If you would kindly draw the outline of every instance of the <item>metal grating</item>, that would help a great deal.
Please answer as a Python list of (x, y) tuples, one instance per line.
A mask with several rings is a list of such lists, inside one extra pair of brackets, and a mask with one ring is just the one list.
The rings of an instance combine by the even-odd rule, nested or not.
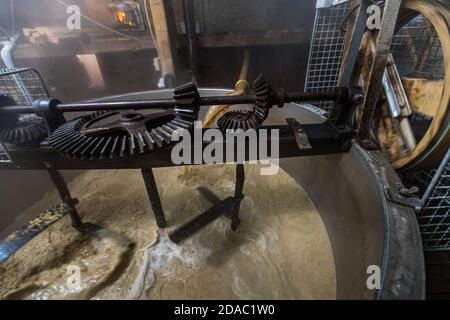
[(440, 41), (436, 31), (430, 22), (424, 16), (420, 15), (410, 21), (397, 32), (392, 42), (391, 51), (394, 56), (397, 68), (401, 76), (415, 77), (429, 79), (443, 79), (444, 75), (443, 53)]
[[(327, 7), (317, 8), (310, 50), (305, 86), (305, 92), (315, 92), (335, 88), (337, 84), (343, 55), (345, 33), (341, 29), (342, 22), (351, 10), (351, 3), (350, 1)], [(333, 106), (333, 102), (327, 101), (320, 101), (311, 103), (329, 113)]]
[[(444, 60), (442, 47), (437, 33), (430, 21), (420, 14), (403, 26), (395, 35), (391, 48), (399, 74), (404, 77), (421, 78), (432, 80), (439, 80), (444, 78)], [(422, 198), (423, 208), (417, 217), (422, 236), (424, 250), (443, 250), (450, 249), (450, 150), (440, 166), (435, 169), (414, 174), (415, 180), (425, 191)], [(418, 141), (422, 138), (431, 124), (432, 118), (414, 112), (409, 119)]]
[(425, 250), (443, 250), (450, 249), (450, 148), (442, 163), (437, 169), (421, 172), (414, 175), (418, 183), (427, 187), (422, 199), (424, 204), (421, 211), (417, 216), (422, 236), (423, 245)]
[[(391, 48), (400, 76), (415, 78), (422, 78), (430, 80), (440, 80), (444, 78), (444, 62), (443, 53), (439, 36), (429, 20), (420, 15), (411, 20), (398, 31), (393, 39)], [(416, 135), (416, 139), (419, 140), (424, 136), (432, 121), (432, 118), (414, 112), (410, 118), (410, 122)]]
[(16, 103), (20, 105), (31, 105), (34, 100), (48, 98), (49, 95), (40, 75), (36, 70), (28, 68), (19, 68), (15, 69), (3, 68), (0, 71), (0, 90), (15, 100)]

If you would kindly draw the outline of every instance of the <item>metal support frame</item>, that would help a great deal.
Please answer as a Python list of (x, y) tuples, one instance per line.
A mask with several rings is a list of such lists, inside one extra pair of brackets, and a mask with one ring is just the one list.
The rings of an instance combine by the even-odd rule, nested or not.
[[(338, 85), (350, 86), (354, 70), (356, 66), (359, 50), (364, 33), (366, 29), (367, 13), (367, 9), (370, 4), (370, 0), (360, 0), (358, 9), (354, 21), (353, 28), (348, 35), (347, 45), (344, 49), (344, 56), (338, 82)], [(354, 117), (354, 108), (347, 110), (342, 110), (343, 104), (335, 103), (329, 118), (332, 121), (341, 121), (341, 119), (347, 119), (346, 122), (351, 121), (348, 117)]]
[(373, 144), (370, 140), (370, 126), (379, 100), (379, 96), (383, 83), (382, 81), (384, 72), (388, 61), (391, 43), (394, 33), (401, 4), (401, 0), (386, 0), (384, 7), (380, 30), (378, 32), (376, 49), (374, 53), (369, 79), (367, 86), (365, 98), (358, 130), (358, 139), (364, 147), (373, 147)]
[[(178, 166), (173, 163), (171, 155), (174, 144), (164, 146), (157, 151), (128, 158), (95, 160), (64, 157), (57, 151), (44, 142), (39, 148), (27, 149), (8, 145), (8, 152), (12, 162), (0, 163), (0, 169), (10, 169), (33, 170), (47, 169), (48, 165), (57, 170), (115, 169), (136, 169)], [(303, 124), (302, 128), (307, 136), (312, 148), (298, 148), (296, 135), (290, 125), (283, 125), (265, 126), (260, 129), (256, 130), (258, 141), (261, 136), (260, 130), (267, 130), (267, 141), (264, 139), (268, 147), (268, 155), (258, 155), (255, 159), (247, 151), (244, 161), (270, 159), (270, 147), (274, 142), (279, 144), (279, 158), (283, 158), (342, 153), (350, 151), (351, 141), (347, 136), (342, 136), (334, 130), (334, 127), (326, 123), (320, 124)], [(231, 149), (227, 144), (234, 144), (234, 140), (230, 141), (226, 140), (221, 143), (226, 160), (227, 150)], [(271, 134), (274, 130), (278, 130), (279, 134), (276, 142), (272, 141), (274, 139)], [(203, 150), (213, 142), (204, 140), (201, 147)], [(190, 163), (195, 164), (205, 164), (197, 163), (193, 154)], [(249, 150), (249, 142), (246, 138), (245, 150)], [(237, 162), (237, 155), (235, 151), (233, 161)], [(197, 141), (191, 141), (193, 149)], [(208, 129), (203, 129), (203, 136)]]
[(150, 167), (149, 169), (141, 169), (141, 171), (146, 188), (155, 219), (157, 224), (159, 228), (166, 228), (167, 224), (164, 212), (160, 198), (158, 190), (153, 171)]
[(63, 177), (60, 172), (51, 167), (48, 167), (47, 170), (54, 184), (58, 191), (62, 201), (69, 207), (69, 214), (71, 218), (72, 222), (72, 226), (78, 230), (81, 230), (82, 226), (82, 222), (80, 217), (76, 208), (76, 204), (79, 203), (77, 199), (72, 198), (66, 183)]
[(244, 196), (243, 194), (243, 190), (245, 179), (245, 174), (244, 165), (242, 164), (237, 164), (236, 167), (236, 179), (234, 199), (235, 199), (235, 203), (234, 203), (231, 215), (231, 230), (236, 231), (241, 221), (239, 217), (240, 207), (241, 202)]

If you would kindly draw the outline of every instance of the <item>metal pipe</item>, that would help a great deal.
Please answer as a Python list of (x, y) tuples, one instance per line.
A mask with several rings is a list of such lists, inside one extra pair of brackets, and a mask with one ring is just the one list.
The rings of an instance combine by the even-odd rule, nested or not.
[(435, 188), (435, 187), (441, 178), (442, 174), (444, 171), (447, 165), (450, 161), (450, 147), (436, 172), (422, 197), (421, 202), (422, 200), (422, 205), (424, 205), (432, 193)]

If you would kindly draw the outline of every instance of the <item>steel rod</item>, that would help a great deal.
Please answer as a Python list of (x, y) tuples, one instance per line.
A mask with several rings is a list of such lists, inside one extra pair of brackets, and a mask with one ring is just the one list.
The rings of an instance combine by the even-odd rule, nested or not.
[[(135, 110), (150, 109), (164, 109), (173, 108), (181, 102), (169, 97), (168, 99), (158, 99), (130, 101), (98, 102), (64, 103), (56, 104), (55, 109), (61, 112), (74, 112), (91, 111), (114, 110), (124, 110), (131, 109)], [(285, 102), (317, 101), (326, 100), (339, 100), (342, 96), (340, 90), (332, 90), (328, 91), (324, 91), (311, 93), (299, 92), (285, 93), (284, 97), (274, 97), (274, 104)], [(221, 105), (244, 104), (252, 104), (256, 103), (256, 97), (252, 94), (247, 95), (235, 96), (220, 96), (200, 97), (199, 102), (200, 106)], [(31, 113), (35, 112), (34, 106), (28, 106), (20, 105), (18, 106), (5, 106), (0, 108), (0, 112), (27, 113)]]
[(71, 197), (70, 192), (64, 179), (60, 172), (52, 168), (48, 168), (47, 170), (50, 176), (53, 183), (57, 189), (61, 199), (69, 208), (69, 214), (71, 218), (72, 222), (72, 226), (77, 229), (80, 229), (82, 225), (82, 222), (75, 205), (76, 205), (77, 201)]
[(157, 186), (153, 172), (154, 171), (150, 168), (146, 169), (142, 169), (141, 171), (145, 184), (148, 195), (150, 202), (155, 218), (157, 224), (159, 228), (166, 228), (167, 224), (164, 212), (160, 198)]

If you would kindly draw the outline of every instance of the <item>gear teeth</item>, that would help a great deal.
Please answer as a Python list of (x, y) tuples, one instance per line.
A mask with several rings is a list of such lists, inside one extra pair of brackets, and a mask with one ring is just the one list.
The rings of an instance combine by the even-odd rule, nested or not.
[(251, 129), (256, 129), (260, 128), (262, 124), (267, 117), (267, 113), (264, 109), (255, 107), (253, 111), (232, 111), (228, 112), (218, 119), (217, 126), (223, 131), (230, 129), (234, 130), (241, 129), (245, 131)]
[(114, 140), (112, 147), (110, 150), (109, 154), (109, 158), (113, 159), (114, 158), (115, 150), (117, 149), (119, 142), (119, 137), (116, 137)]
[(160, 134), (153, 129), (151, 131), (151, 135), (153, 139), (158, 147), (162, 147), (163, 143), (163, 139)]
[(256, 102), (257, 106), (267, 109), (271, 107), (271, 105), (270, 100), (273, 94), (273, 92), (270, 86), (266, 80), (263, 74), (260, 74), (256, 79), (253, 84), (254, 93), (256, 97)]
[(139, 153), (144, 153), (145, 143), (144, 139), (143, 138), (141, 133), (139, 131), (137, 134), (137, 144), (139, 149)]
[(108, 148), (113, 138), (111, 137), (109, 137), (100, 152), (100, 159), (103, 159), (105, 155), (106, 151)]
[(136, 148), (135, 138), (134, 135), (130, 135), (128, 141), (129, 139), (129, 152), (130, 156), (133, 156)]
[(26, 115), (17, 121), (16, 125), (14, 127), (6, 128), (0, 131), (0, 140), (5, 143), (17, 145), (24, 145), (37, 144), (43, 141), (47, 136), (47, 128), (45, 122), (45, 120), (35, 115), (31, 114), (30, 115)]
[[(147, 152), (150, 152), (167, 144), (171, 144), (174, 132), (178, 130), (190, 130), (193, 128), (194, 120), (181, 117), (174, 112), (165, 114), (161, 118), (157, 117), (142, 118), (137, 121), (143, 121), (142, 127), (138, 127), (131, 132), (124, 129), (125, 133), (121, 131), (115, 131), (112, 135), (108, 132), (100, 133), (96, 136), (84, 135), (81, 130), (100, 120), (108, 120), (108, 117), (116, 116), (119, 112), (99, 112), (90, 115), (79, 117), (71, 121), (56, 129), (51, 136), (49, 140), (50, 145), (57, 150), (63, 155), (68, 157), (95, 160), (108, 158), (113, 159), (131, 157)], [(34, 136), (42, 132), (47, 132), (46, 126), (37, 127), (32, 130), (12, 132), (1, 132), (1, 136), (7, 134), (18, 140), (26, 139), (28, 135)], [(159, 121), (157, 119), (164, 119), (165, 123), (160, 124), (156, 127), (149, 128), (153, 120)], [(168, 117), (166, 121), (164, 117)]]
[(106, 138), (102, 137), (104, 138), (100, 138), (97, 143), (92, 149), (90, 153), (90, 159), (94, 158), (96, 154), (99, 156), (101, 155), (97, 153), (99, 152), (98, 151), (103, 144), (103, 143)]
[(146, 142), (148, 150), (150, 150), (150, 151), (154, 149), (154, 145), (155, 143), (154, 139), (153, 139), (148, 131), (145, 131), (144, 134), (144, 138)]
[(177, 118), (192, 120), (196, 120), (198, 117), (200, 98), (197, 87), (193, 82), (191, 82), (175, 88), (174, 93), (174, 99), (176, 102), (175, 113), (176, 111)]

